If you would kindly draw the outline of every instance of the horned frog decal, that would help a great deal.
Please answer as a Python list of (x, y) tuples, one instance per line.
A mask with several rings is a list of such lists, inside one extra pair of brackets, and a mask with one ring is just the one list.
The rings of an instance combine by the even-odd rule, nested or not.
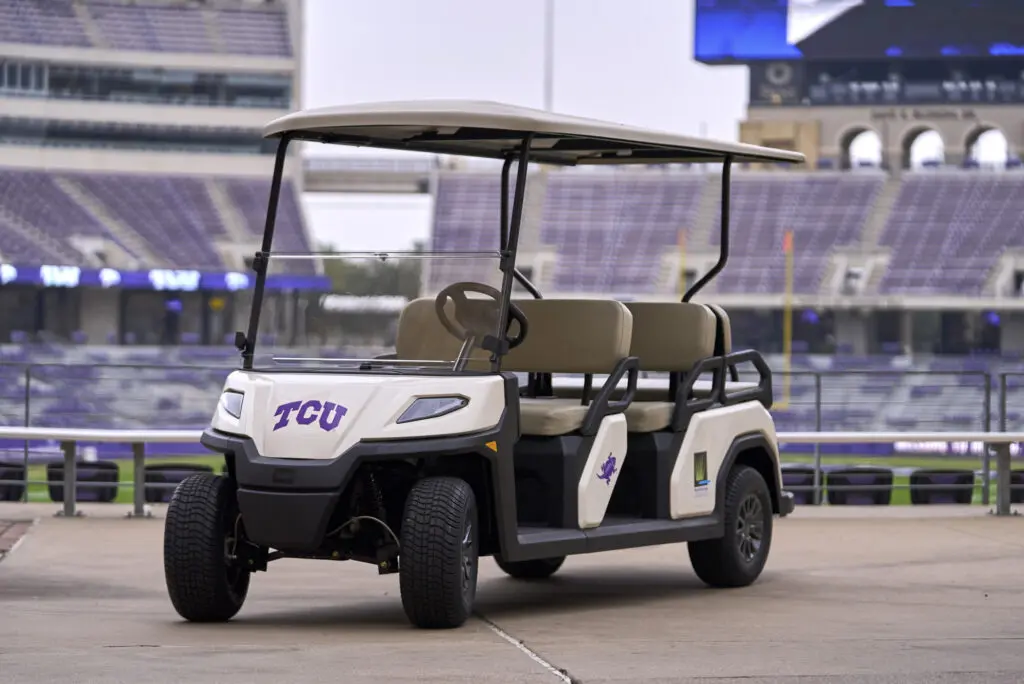
[(610, 487), (610, 481), (616, 470), (617, 459), (610, 453), (607, 458), (600, 467), (599, 471), (597, 476), (599, 480), (604, 480)]

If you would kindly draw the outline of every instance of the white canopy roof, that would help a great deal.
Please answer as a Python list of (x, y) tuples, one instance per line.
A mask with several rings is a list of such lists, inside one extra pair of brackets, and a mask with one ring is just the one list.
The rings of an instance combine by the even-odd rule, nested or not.
[(270, 122), (264, 129), (264, 137), (278, 137), (288, 134), (296, 138), (330, 143), (476, 157), (505, 158), (517, 150), (526, 134), (533, 133), (530, 161), (566, 165), (589, 164), (642, 164), (720, 162), (729, 156), (738, 162), (777, 162), (802, 163), (806, 159), (800, 153), (750, 145), (691, 137), (488, 101), (445, 100), (371, 103), (311, 109), (291, 113)]

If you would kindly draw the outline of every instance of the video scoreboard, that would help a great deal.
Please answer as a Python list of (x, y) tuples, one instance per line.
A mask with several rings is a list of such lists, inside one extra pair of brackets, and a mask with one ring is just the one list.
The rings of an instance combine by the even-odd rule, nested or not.
[(1024, 104), (1024, 0), (695, 0), (694, 59), (707, 64), (747, 64), (750, 68), (750, 104), (756, 106), (957, 105)]

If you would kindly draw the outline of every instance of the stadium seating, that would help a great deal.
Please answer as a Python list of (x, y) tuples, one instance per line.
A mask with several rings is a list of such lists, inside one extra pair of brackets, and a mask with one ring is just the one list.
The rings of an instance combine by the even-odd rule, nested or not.
[(599, 174), (560, 173), (551, 175), (548, 183), (541, 226), (541, 242), (553, 246), (559, 255), (554, 276), (554, 289), (559, 291), (640, 294), (655, 292), (659, 273), (658, 265), (661, 255), (678, 244), (680, 232), (687, 233), (692, 230), (705, 177), (693, 174)]
[[(71, 247), (68, 238), (75, 235), (107, 238), (145, 263), (145, 255), (133, 246), (138, 243), (151, 254), (159, 254), (174, 267), (213, 270), (229, 269), (214, 248), (214, 240), (228, 240), (229, 233), (210, 196), (207, 183), (220, 184), (254, 240), (263, 232), (270, 180), (226, 177), (55, 172), (0, 169), (0, 227), (5, 237), (0, 249), (5, 261), (22, 264), (83, 265), (83, 256)], [(278, 209), (276, 249), (295, 251), (311, 251), (295, 186), (286, 180)], [(314, 273), (313, 261), (287, 261), (274, 266), (275, 272)], [(102, 214), (133, 232), (138, 242), (122, 240), (122, 232), (98, 219)], [(34, 241), (9, 228), (13, 221), (41, 236)], [(68, 193), (67, 184), (84, 194), (85, 200)]]
[[(732, 188), (732, 235), (729, 265), (709, 287), (709, 293), (781, 293), (785, 286), (784, 233), (794, 232), (794, 291), (799, 294), (819, 293), (830, 256), (840, 248), (891, 249), (890, 265), (881, 283), (882, 293), (943, 294), (978, 293), (1004, 249), (1024, 246), (1024, 230), (1017, 224), (1024, 211), (1024, 174), (970, 171), (911, 173), (902, 181), (889, 217), (873, 214), (887, 178), (881, 171), (800, 173), (736, 172)], [(675, 292), (675, 275), (662, 272), (662, 257), (677, 249), (680, 233), (685, 235), (687, 249), (718, 250), (717, 193), (714, 215), (702, 217), (702, 198), (718, 186), (717, 176), (691, 173), (586, 173), (562, 172), (548, 174), (537, 225), (541, 249), (556, 253), (554, 273), (546, 285), (549, 291), (610, 293), (628, 295)], [(432, 249), (491, 250), (497, 246), (498, 181), (494, 174), (442, 171), (437, 182)], [(435, 269), (429, 284), (435, 288), (461, 277), (482, 277), (483, 265), (470, 274), (463, 263), (449, 262)], [(864, 234), (872, 220), (882, 230), (878, 237)]]
[(89, 47), (91, 43), (83, 27), (75, 14), (71, 0), (5, 0), (0, 6), (0, 42), (37, 44), (72, 47)]
[[(725, 293), (779, 293), (785, 289), (785, 257), (782, 247), (786, 230), (794, 233), (794, 293), (818, 292), (829, 254), (834, 248), (853, 245), (860, 241), (862, 230), (874, 206), (875, 200), (886, 179), (881, 173), (740, 174), (736, 175), (732, 184), (730, 264), (713, 283), (715, 291)], [(716, 219), (711, 244), (718, 245), (720, 221)]]
[(164, 5), (149, 3), (129, 3), (122, 0), (89, 0), (79, 3), (79, 11), (88, 17), (98, 34), (91, 37), (71, 0), (4, 0), (0, 5), (0, 42), (61, 46), (188, 53), (213, 53), (289, 57), (293, 54), (286, 13), (282, 5), (254, 7), (196, 7), (177, 2)]
[[(469, 252), (495, 250), (499, 247), (498, 229), (500, 225), (500, 180), (495, 174), (463, 173), (442, 173), (438, 179), (430, 251), (460, 251)], [(435, 290), (459, 280), (493, 281), (498, 261), (482, 259), (464, 260), (435, 260), (429, 264), (430, 271), (429, 284)]]
[[(231, 347), (156, 348), (0, 344), (0, 424), (23, 425), (27, 392), (31, 424), (56, 427), (169, 428), (203, 427), (208, 421), (226, 374), (238, 365), (238, 352)], [(926, 359), (913, 363), (902, 357), (868, 357), (855, 361), (833, 356), (796, 356), (792, 363), (794, 371), (822, 371), (821, 424), (831, 430), (982, 430), (985, 426), (985, 382), (977, 359), (945, 359), (940, 365)], [(780, 373), (775, 379), (775, 406), (772, 411), (779, 431), (813, 431), (817, 427), (813, 376), (795, 376), (788, 391)], [(1011, 376), (1007, 384), (1008, 430), (1023, 429), (1024, 378)], [(990, 410), (994, 427), (999, 413), (998, 372), (1019, 371), (1019, 362), (995, 359), (985, 362), (984, 370), (993, 374)], [(386, 351), (381, 349), (314, 349), (289, 351), (289, 355), (366, 357)], [(769, 356), (767, 361), (779, 373), (783, 359)], [(107, 364), (135, 364), (136, 368), (114, 367)], [(264, 348), (262, 354), (276, 353)]]
[(980, 292), (991, 268), (1005, 248), (1024, 246), (1024, 227), (1021, 222), (1024, 215), (1024, 182), (1018, 174), (956, 173), (912, 173), (903, 179), (900, 192), (881, 239), (882, 244), (892, 248), (891, 265), (881, 283), (882, 293), (927, 294), (950, 292), (975, 295)]

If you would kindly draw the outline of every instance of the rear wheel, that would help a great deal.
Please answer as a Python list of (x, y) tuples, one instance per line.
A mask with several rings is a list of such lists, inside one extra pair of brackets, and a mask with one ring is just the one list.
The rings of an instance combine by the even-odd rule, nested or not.
[(251, 573), (233, 560), (235, 547), (240, 541), (240, 523), (234, 488), (227, 477), (207, 473), (188, 476), (177, 487), (169, 503), (165, 521), (164, 542), (164, 560), (165, 580), (171, 602), (180, 616), (192, 622), (224, 622), (234, 617), (241, 608), (247, 595)]
[(553, 575), (561, 567), (565, 560), (565, 556), (556, 557), (516, 562), (506, 562), (496, 555), (495, 560), (500, 569), (514, 579), (532, 580), (545, 579)]
[(401, 545), (399, 561), (401, 598), (406, 615), (412, 624), (421, 628), (454, 628), (462, 625), (472, 613), (477, 582), (479, 537), (475, 496), (469, 484), (463, 480), (451, 477), (430, 477), (420, 481), (411, 489), (406, 502), (400, 538)]
[(739, 464), (730, 471), (725, 487), (724, 516), (725, 530), (722, 538), (688, 543), (688, 551), (694, 571), (703, 582), (713, 587), (739, 587), (749, 585), (760, 576), (769, 553), (773, 528), (773, 514), (769, 488), (758, 470)]

